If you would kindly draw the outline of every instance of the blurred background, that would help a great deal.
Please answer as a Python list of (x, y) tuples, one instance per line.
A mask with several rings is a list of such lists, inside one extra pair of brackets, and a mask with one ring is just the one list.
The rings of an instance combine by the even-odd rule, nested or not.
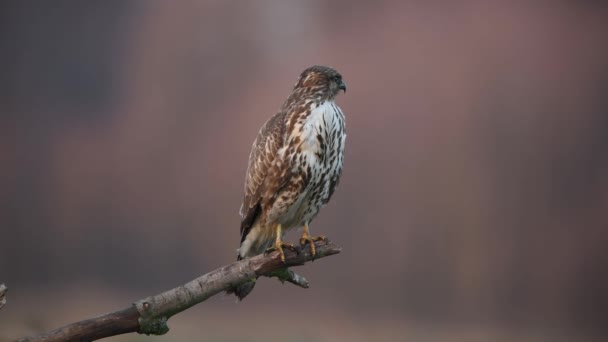
[[(343, 74), (349, 91), (337, 99), (347, 118), (346, 164), (338, 191), (310, 228), (314, 234), (323, 234), (344, 247), (342, 254), (298, 268), (313, 284), (307, 291), (264, 278), (244, 302), (235, 304), (234, 297), (219, 295), (171, 319), (171, 331), (155, 341), (593, 341), (608, 337), (608, 79), (608, 7), (597, 1), (512, 2), (498, 1), (423, 2), (419, 1), (180, 1), (2, 1), (0, 12), (0, 282), (9, 286), (8, 304), (0, 313), (0, 341), (10, 340), (125, 307), (135, 300), (176, 286), (234, 260), (239, 240), (239, 210), (249, 150), (260, 126), (282, 105), (301, 70), (316, 63), (333, 66)], [(133, 334), (109, 339), (115, 341), (147, 341), (153, 338)]]

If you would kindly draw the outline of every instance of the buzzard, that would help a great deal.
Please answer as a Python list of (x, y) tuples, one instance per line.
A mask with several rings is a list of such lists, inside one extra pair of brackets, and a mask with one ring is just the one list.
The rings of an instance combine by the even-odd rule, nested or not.
[[(309, 225), (318, 213), (321, 207), (328, 203), (339, 181), (343, 164), (345, 137), (345, 121), (343, 112), (334, 101), (340, 90), (346, 91), (346, 86), (340, 73), (329, 67), (316, 65), (305, 69), (299, 77), (291, 93), (278, 112), (263, 125), (253, 143), (245, 179), (244, 198), (241, 208), (241, 243), (238, 252), (238, 260), (260, 254), (268, 250), (278, 250), (282, 261), (286, 262), (283, 248), (295, 249), (293, 245), (283, 242), (282, 237), (286, 231), (296, 227), (303, 227), (300, 244), (309, 244), (313, 258), (315, 254), (315, 242), (325, 238), (310, 236)], [(252, 281), (237, 286), (233, 291), (239, 299), (243, 299), (253, 288), (256, 282)]]

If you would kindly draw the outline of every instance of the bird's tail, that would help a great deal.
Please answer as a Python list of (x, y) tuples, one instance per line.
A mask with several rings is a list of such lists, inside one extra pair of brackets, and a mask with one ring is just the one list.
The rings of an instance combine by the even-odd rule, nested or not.
[[(241, 228), (242, 233), (240, 248), (239, 246), (237, 261), (263, 253), (271, 244), (274, 239), (272, 235), (267, 236), (259, 232), (264, 231), (257, 220), (255, 222), (252, 226), (246, 226), (248, 224), (245, 219)], [(240, 301), (247, 296), (254, 288), (257, 278), (258, 277), (250, 280), (235, 286), (235, 287), (227, 291), (228, 294), (235, 294)]]
[[(255, 278), (248, 281), (238, 285), (226, 291), (227, 294), (232, 294), (236, 295), (239, 301), (243, 300), (253, 289), (255, 285), (257, 278)], [(236, 261), (244, 259), (239, 255)]]
[(230, 292), (234, 293), (237, 297), (239, 301), (243, 300), (253, 289), (255, 285), (256, 281), (256, 278), (251, 280), (237, 286), (231, 291)]

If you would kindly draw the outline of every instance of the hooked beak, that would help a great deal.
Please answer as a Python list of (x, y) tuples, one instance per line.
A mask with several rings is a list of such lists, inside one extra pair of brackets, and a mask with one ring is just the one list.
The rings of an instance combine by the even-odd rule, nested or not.
[(345, 94), (346, 91), (346, 87), (347, 88), (345, 83), (342, 79), (339, 85), (339, 89), (343, 90)]

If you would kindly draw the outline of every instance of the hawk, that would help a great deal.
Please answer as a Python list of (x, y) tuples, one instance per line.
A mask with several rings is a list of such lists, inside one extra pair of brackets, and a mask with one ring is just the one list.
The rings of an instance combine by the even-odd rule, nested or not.
[[(300, 75), (291, 93), (278, 112), (263, 125), (253, 143), (245, 179), (244, 198), (241, 208), (241, 242), (238, 251), (238, 260), (257, 255), (269, 250), (278, 250), (282, 261), (286, 262), (283, 248), (295, 249), (293, 245), (281, 241), (284, 233), (292, 228), (304, 227), (299, 243), (303, 246), (308, 243), (314, 258), (315, 252), (315, 242), (326, 238), (310, 236), (309, 225), (318, 213), (321, 207), (328, 203), (338, 184), (342, 170), (346, 135), (344, 114), (334, 101), (340, 90), (346, 91), (346, 86), (340, 73), (329, 67), (316, 65), (305, 69)], [(239, 299), (243, 299), (253, 288), (256, 282), (252, 281), (237, 286), (233, 291)]]

